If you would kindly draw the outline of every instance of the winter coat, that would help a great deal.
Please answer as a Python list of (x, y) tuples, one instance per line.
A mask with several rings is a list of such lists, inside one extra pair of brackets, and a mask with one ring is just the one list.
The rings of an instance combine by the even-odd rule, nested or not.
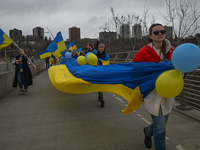
[[(27, 63), (27, 57), (26, 59), (23, 55), (22, 60), (23, 68), (24, 80), (23, 85), (25, 86), (29, 86), (33, 84), (32, 80), (32, 76), (31, 71)], [(14, 81), (12, 87), (17, 87), (18, 79), (19, 66), (18, 64), (14, 64), (16, 65), (15, 70), (15, 74)], [(20, 56), (19, 54), (16, 58), (16, 60), (19, 60)]]

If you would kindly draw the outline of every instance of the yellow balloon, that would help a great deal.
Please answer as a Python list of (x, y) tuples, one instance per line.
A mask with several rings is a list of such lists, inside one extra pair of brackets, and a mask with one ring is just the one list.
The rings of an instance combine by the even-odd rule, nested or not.
[(159, 76), (156, 81), (155, 86), (157, 93), (161, 96), (165, 98), (171, 98), (175, 97), (180, 94), (180, 93), (182, 90), (184, 85), (184, 81), (182, 75), (180, 74), (182, 73), (177, 70), (170, 70), (166, 71), (159, 75)]
[(93, 65), (91, 66), (96, 66), (98, 62), (98, 59), (96, 55), (94, 54), (90, 54), (87, 56), (87, 60), (88, 64)]
[(80, 65), (84, 65), (87, 64), (87, 63), (84, 56), (79, 56), (77, 59), (77, 63)]

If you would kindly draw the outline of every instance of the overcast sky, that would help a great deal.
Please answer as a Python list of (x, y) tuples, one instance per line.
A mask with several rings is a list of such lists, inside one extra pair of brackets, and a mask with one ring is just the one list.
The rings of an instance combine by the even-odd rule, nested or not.
[[(148, 17), (149, 21), (152, 21), (152, 16), (154, 16), (156, 22), (162, 23), (164, 25), (170, 25), (167, 21), (163, 19), (159, 12), (160, 11), (164, 13), (166, 9), (164, 0), (5, 0), (1, 0), (0, 7), (1, 20), (0, 21), (0, 28), (7, 34), (9, 34), (9, 30), (16, 28), (23, 31), (22, 32), (23, 35), (32, 35), (33, 33), (32, 28), (39, 26), (43, 28), (45, 32), (48, 32), (47, 27), (51, 32), (55, 36), (57, 32), (61, 31), (62, 35), (65, 40), (69, 38), (68, 28), (75, 26), (81, 29), (81, 38), (97, 38), (100, 31), (99, 27), (104, 27), (106, 22), (110, 22), (108, 21), (111, 20), (111, 16), (110, 7), (114, 7), (116, 14), (123, 15), (127, 16), (127, 13), (133, 13), (142, 16), (144, 8), (145, 2), (146, 1), (146, 8), (149, 8)], [(51, 37), (51, 33), (45, 33), (45, 36)], [(110, 30), (114, 29), (110, 24)], [(197, 0), (197, 3), (200, 4), (199, 0)]]

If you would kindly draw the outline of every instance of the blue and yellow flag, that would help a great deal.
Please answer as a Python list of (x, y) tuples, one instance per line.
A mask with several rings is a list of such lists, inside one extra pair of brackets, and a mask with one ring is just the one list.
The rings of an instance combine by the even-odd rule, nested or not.
[(1, 49), (8, 46), (14, 42), (0, 29), (0, 49)]
[(40, 59), (45, 59), (43, 58), (51, 57), (51, 53), (48, 51), (46, 50), (40, 53)]
[(69, 49), (70, 45), (69, 43), (66, 47), (68, 52), (69, 52)]
[(108, 54), (107, 53), (106, 51), (105, 53), (105, 57), (101, 58), (98, 59), (101, 60), (102, 64), (105, 65), (109, 65), (110, 63), (110, 58)]
[(71, 44), (72, 46), (72, 51), (75, 49), (77, 49), (77, 47), (74, 41), (73, 40)]
[(81, 51), (82, 53), (82, 47), (78, 49), (77, 48), (77, 53), (79, 56)]
[(56, 58), (58, 58), (62, 56), (61, 53), (62, 51), (66, 50), (66, 47), (62, 37), (61, 32), (58, 32), (55, 38), (54, 39), (49, 45), (46, 49), (48, 51), (53, 54)]
[(69, 51), (73, 52), (71, 51), (73, 51), (73, 47), (71, 41), (69, 44)]
[(155, 88), (155, 82), (158, 76), (165, 71), (174, 69), (174, 66), (168, 65), (162, 63), (142, 62), (134, 62), (119, 64), (108, 65), (96, 66), (96, 67), (89, 65), (85, 65), (81, 66), (77, 64), (76, 60), (72, 59), (65, 64), (67, 65), (60, 65), (51, 67), (48, 71), (49, 76), (50, 80), (54, 87), (63, 92), (68, 93), (79, 94), (97, 92), (103, 92), (114, 93), (126, 99), (129, 103), (125, 110), (121, 110), (125, 115), (135, 110), (142, 104), (142, 100)]

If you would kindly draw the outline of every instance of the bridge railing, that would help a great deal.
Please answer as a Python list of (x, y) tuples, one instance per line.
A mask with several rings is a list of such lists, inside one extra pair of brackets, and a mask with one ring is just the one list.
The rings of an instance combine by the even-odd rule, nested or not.
[[(0, 73), (8, 71), (11, 71), (15, 69), (15, 65), (12, 64), (12, 59), (7, 59), (6, 62), (1, 62), (0, 67)], [(46, 60), (36, 59), (31, 59), (32, 62), (36, 65), (41, 63), (45, 61)], [(31, 63), (30, 65), (32, 65)]]
[[(194, 109), (200, 111), (200, 68), (199, 68), (194, 71), (187, 74), (184, 80), (184, 87), (182, 91), (174, 100), (181, 104), (177, 107), (180, 108), (182, 110)], [(110, 57), (110, 63), (112, 64), (116, 64), (123, 63), (132, 62), (133, 59), (135, 55), (138, 51), (128, 51), (126, 52), (120, 52), (112, 53), (108, 53)]]
[(110, 59), (110, 63), (113, 64), (124, 63), (128, 62), (132, 62), (133, 59), (135, 55), (138, 51), (126, 51), (128, 52), (123, 52), (109, 53)]

